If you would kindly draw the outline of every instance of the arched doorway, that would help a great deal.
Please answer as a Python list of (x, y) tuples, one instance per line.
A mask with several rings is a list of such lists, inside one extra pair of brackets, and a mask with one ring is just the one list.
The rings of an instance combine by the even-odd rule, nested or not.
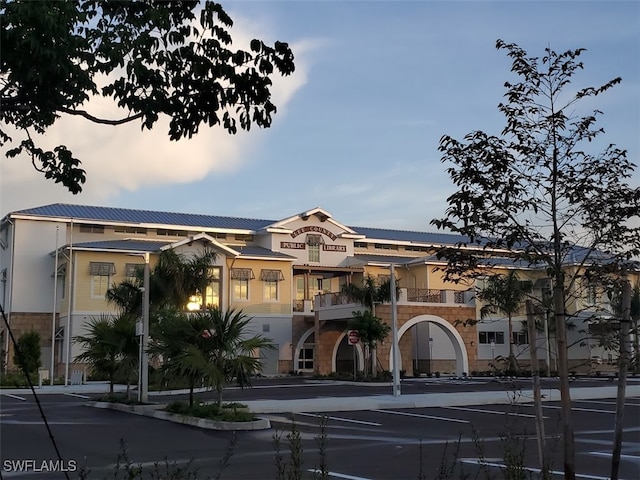
[(314, 371), (314, 360), (315, 340), (314, 329), (312, 326), (302, 335), (297, 344), (293, 353), (293, 369), (297, 374), (298, 372), (311, 373)]
[(362, 372), (364, 368), (364, 355), (362, 347), (360, 343), (354, 346), (348, 344), (347, 330), (338, 337), (338, 338), (334, 346), (332, 354), (332, 372), (344, 372), (353, 373), (354, 369), (354, 360), (355, 362), (355, 370)]
[[(415, 317), (409, 320), (398, 329), (398, 342), (407, 331), (416, 325), (422, 322), (428, 322), (440, 329), (445, 333), (447, 338), (451, 341), (455, 355), (456, 363), (456, 375), (460, 376), (465, 372), (469, 372), (469, 365), (468, 356), (464, 342), (460, 334), (449, 322), (442, 318), (434, 315), (424, 314)], [(389, 353), (389, 370), (393, 370), (393, 342), (390, 342)], [(400, 354), (399, 363), (399, 370), (403, 370), (402, 358), (402, 354)]]

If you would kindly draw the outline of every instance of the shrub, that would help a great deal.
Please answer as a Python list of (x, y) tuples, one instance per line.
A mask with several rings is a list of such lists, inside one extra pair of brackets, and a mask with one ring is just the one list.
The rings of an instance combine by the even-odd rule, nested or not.
[(246, 422), (255, 420), (254, 414), (246, 410), (246, 405), (238, 403), (224, 403), (221, 408), (216, 404), (193, 404), (191, 407), (187, 402), (177, 401), (166, 406), (165, 411), (172, 413), (214, 420), (222, 421)]
[(20, 336), (17, 342), (17, 349), (21, 352), (19, 356), (17, 350), (13, 357), (16, 365), (28, 372), (30, 376), (34, 376), (41, 364), (41, 359), (40, 334), (35, 331), (29, 331)]

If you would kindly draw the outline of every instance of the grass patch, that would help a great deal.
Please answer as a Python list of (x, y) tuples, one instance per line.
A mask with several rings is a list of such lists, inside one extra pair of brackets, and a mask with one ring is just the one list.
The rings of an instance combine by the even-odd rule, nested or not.
[(235, 402), (233, 403), (226, 403), (219, 407), (215, 404), (196, 404), (190, 407), (187, 402), (178, 401), (170, 404), (165, 407), (165, 411), (178, 414), (219, 421), (240, 422), (247, 422), (256, 420), (254, 415), (246, 409), (246, 405)]

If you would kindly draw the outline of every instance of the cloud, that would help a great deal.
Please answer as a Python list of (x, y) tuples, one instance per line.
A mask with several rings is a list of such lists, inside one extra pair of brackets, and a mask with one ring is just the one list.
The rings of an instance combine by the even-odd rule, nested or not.
[[(252, 150), (260, 145), (262, 135), (257, 127), (251, 131), (230, 135), (220, 127), (209, 128), (204, 125), (193, 138), (172, 142), (168, 136), (168, 119), (160, 119), (152, 130), (141, 131), (140, 124), (136, 122), (115, 127), (94, 124), (77, 116), (64, 115), (44, 135), (37, 138), (36, 143), (42, 147), (51, 148), (60, 144), (66, 145), (82, 163), (87, 173), (87, 180), (81, 194), (74, 196), (61, 186), (45, 180), (33, 167), (27, 157), (12, 159), (0, 158), (0, 214), (18, 209), (56, 202), (94, 204), (105, 203), (124, 191), (134, 191), (142, 188), (171, 184), (186, 184), (200, 180), (213, 173), (223, 174), (241, 169)], [(308, 76), (308, 56), (315, 42), (304, 40), (290, 45), (295, 53), (296, 71), (289, 77), (273, 76), (272, 95), (278, 111), (274, 118), (274, 126), (286, 112), (286, 108), (296, 93), (306, 84)], [(231, 33), (234, 39), (233, 48), (247, 48), (251, 38), (261, 38), (270, 43), (269, 25), (236, 15)], [(124, 115), (109, 98), (92, 97), (85, 107), (88, 112), (107, 118), (119, 118)], [(16, 141), (22, 138), (19, 133), (10, 132)]]

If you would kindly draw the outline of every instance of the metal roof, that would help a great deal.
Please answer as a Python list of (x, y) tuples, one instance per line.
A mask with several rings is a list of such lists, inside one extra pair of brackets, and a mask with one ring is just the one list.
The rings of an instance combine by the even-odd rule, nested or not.
[(280, 252), (276, 252), (262, 247), (256, 246), (232, 247), (234, 250), (239, 251), (241, 256), (260, 257), (281, 258), (287, 260), (291, 260), (297, 258)]
[[(278, 220), (258, 219), (182, 213), (142, 210), (108, 207), (65, 204), (53, 204), (16, 211), (8, 215), (63, 218), (88, 221), (121, 223), (130, 224), (149, 224), (179, 226), (183, 227), (213, 229), (228, 229), (258, 231), (279, 221)], [(353, 230), (371, 239), (429, 244), (436, 245), (452, 245), (466, 238), (455, 234), (425, 232), (349, 226)]]
[(351, 228), (357, 232), (366, 236), (366, 240), (373, 240), (377, 239), (381, 240), (400, 241), (429, 244), (434, 245), (452, 245), (461, 241), (468, 241), (467, 238), (459, 235), (442, 233), (434, 233), (414, 231), (398, 230), (364, 227), (358, 227), (352, 226)]
[(9, 215), (22, 215), (61, 218), (72, 218), (78, 220), (111, 222), (135, 224), (147, 224), (170, 225), (197, 228), (213, 228), (247, 230), (258, 230), (272, 224), (274, 220), (255, 219), (183, 213), (153, 211), (118, 208), (89, 206), (65, 204), (52, 204), (49, 205), (16, 211)]
[(170, 243), (165, 241), (155, 241), (133, 240), (126, 239), (124, 240), (98, 241), (73, 244), (72, 248), (77, 249), (107, 250), (141, 252), (156, 252), (160, 250), (160, 248)]

